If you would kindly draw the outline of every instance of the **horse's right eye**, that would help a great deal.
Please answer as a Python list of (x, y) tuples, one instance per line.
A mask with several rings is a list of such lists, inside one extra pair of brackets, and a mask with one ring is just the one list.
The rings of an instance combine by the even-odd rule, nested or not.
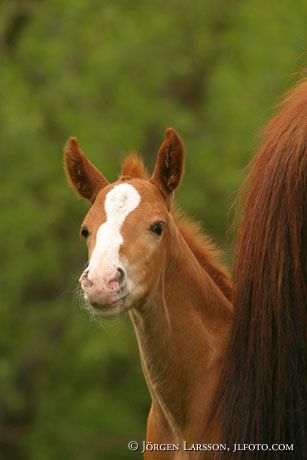
[(89, 229), (88, 231), (87, 227), (82, 227), (80, 233), (81, 238), (83, 238), (87, 239), (89, 235)]

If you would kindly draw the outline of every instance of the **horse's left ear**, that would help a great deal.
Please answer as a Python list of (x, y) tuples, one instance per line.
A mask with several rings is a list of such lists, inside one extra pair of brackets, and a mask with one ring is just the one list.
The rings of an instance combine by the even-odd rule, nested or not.
[(68, 180), (76, 192), (82, 197), (93, 203), (99, 190), (108, 184), (108, 182), (101, 173), (88, 159), (79, 146), (76, 138), (71, 137), (68, 141), (64, 149), (64, 159), (66, 174)]
[(166, 130), (166, 136), (159, 150), (155, 167), (151, 180), (154, 183), (159, 187), (164, 196), (165, 196), (168, 200), (172, 193), (178, 186), (182, 177), (184, 168), (184, 147), (181, 139), (174, 129), (170, 128)]

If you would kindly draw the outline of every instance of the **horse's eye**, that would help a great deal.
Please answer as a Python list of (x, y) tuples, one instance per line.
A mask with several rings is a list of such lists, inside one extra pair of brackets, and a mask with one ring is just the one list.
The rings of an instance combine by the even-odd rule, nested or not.
[(153, 232), (160, 236), (162, 234), (163, 230), (163, 224), (162, 222), (158, 222), (158, 223), (153, 224), (150, 228), (152, 232)]
[(80, 232), (80, 236), (83, 238), (87, 239), (89, 235), (89, 231), (86, 227), (82, 227)]

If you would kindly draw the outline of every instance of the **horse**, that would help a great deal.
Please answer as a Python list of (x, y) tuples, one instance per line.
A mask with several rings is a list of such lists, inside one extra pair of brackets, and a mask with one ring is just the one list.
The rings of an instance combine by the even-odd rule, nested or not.
[(151, 406), (148, 417), (144, 458), (173, 460), (195, 458), (277, 459), (273, 446), (280, 442), (289, 447), (291, 458), (303, 460), (304, 456), (304, 425), (303, 421), (304, 385), (304, 322), (306, 318), (307, 280), (306, 248), (307, 184), (307, 82), (302, 82), (287, 95), (280, 110), (265, 129), (263, 142), (253, 159), (240, 198), (241, 219), (234, 257), (234, 282), (219, 259), (219, 253), (197, 225), (174, 207), (174, 193), (181, 181), (184, 169), (184, 145), (175, 129), (169, 128), (159, 149), (153, 173), (149, 175), (140, 157), (134, 153), (125, 158), (119, 178), (111, 184), (85, 155), (74, 137), (69, 138), (64, 150), (64, 160), (67, 179), (77, 194), (90, 202), (91, 206), (81, 225), (80, 235), (87, 241), (89, 262), (79, 279), (86, 303), (98, 317), (114, 317), (128, 312), (135, 329), (143, 371), (151, 397)]

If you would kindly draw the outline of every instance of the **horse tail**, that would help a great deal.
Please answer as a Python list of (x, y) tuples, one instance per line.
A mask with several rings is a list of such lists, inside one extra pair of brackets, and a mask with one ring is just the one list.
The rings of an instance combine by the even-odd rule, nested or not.
[[(306, 334), (307, 278), (307, 81), (304, 81), (287, 94), (278, 113), (263, 131), (264, 140), (252, 161), (249, 173), (240, 196), (241, 222), (239, 229), (234, 260), (234, 276), (236, 291), (234, 325), (214, 406), (214, 414), (221, 428), (221, 437), (231, 448), (234, 443), (263, 443), (267, 445), (247, 456), (247, 451), (238, 451), (233, 454), (233, 459), (276, 459), (285, 454), (287, 458), (303, 460), (307, 458), (304, 445), (306, 433), (304, 424), (305, 380), (305, 366), (304, 343)], [(286, 445), (287, 453), (276, 453), (276, 444)], [(221, 454), (219, 458), (230, 458), (228, 454)]]

